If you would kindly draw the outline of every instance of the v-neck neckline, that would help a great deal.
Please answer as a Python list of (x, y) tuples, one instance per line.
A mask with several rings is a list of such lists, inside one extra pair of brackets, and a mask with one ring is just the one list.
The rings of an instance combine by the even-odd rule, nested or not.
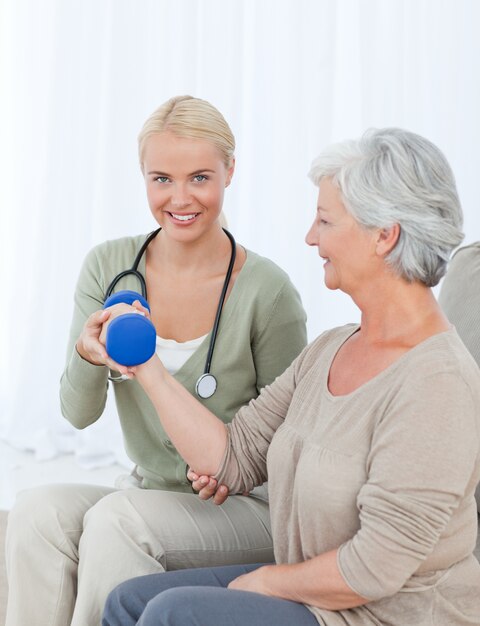
[(453, 326), (447, 330), (431, 335), (402, 354), (385, 368), (355, 389), (348, 393), (344, 394), (333, 394), (330, 390), (328, 384), (331, 369), (333, 362), (342, 346), (360, 329), (360, 324), (353, 324), (344, 328), (349, 330), (348, 334), (340, 336), (340, 343), (336, 342), (330, 355), (328, 367), (324, 369), (326, 372), (324, 376), (323, 385), (324, 394), (331, 400), (338, 401), (354, 398), (356, 394), (362, 393), (366, 389), (380, 382), (398, 368), (404, 361), (409, 359), (426, 346), (435, 341), (439, 338), (456, 332)]
[[(228, 328), (231, 319), (237, 303), (242, 292), (242, 284), (247, 282), (251, 273), (254, 262), (257, 255), (244, 247), (246, 255), (245, 261), (237, 276), (230, 292), (224, 303), (221, 316), (220, 323), (214, 355), (217, 348), (218, 341), (222, 334), (222, 330)], [(211, 336), (213, 329), (213, 319), (212, 322), (212, 327), (200, 345), (195, 351), (179, 369), (174, 376), (178, 381), (183, 383), (198, 371), (198, 377), (204, 373), (204, 369)], [(139, 269), (144, 276), (146, 272), (146, 262), (144, 254), (139, 265)], [(215, 373), (212, 367), (212, 374)]]

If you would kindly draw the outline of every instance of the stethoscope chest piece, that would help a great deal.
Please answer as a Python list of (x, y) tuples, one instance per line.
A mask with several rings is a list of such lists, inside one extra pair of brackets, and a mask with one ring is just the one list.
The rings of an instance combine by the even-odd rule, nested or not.
[(215, 376), (209, 373), (203, 373), (199, 378), (196, 383), (196, 393), (199, 397), (203, 399), (207, 399), (214, 395), (217, 387), (217, 382)]

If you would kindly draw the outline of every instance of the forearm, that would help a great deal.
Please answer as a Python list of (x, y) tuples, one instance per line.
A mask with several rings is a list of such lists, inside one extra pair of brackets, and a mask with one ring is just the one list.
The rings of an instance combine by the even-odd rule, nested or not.
[(214, 475), (219, 468), (227, 446), (227, 431), (224, 423), (198, 401), (172, 376), (166, 370), (155, 354), (147, 363), (134, 368), (135, 376), (144, 389), (151, 401), (167, 434), (184, 460), (199, 474)]
[(62, 415), (76, 428), (83, 429), (96, 421), (103, 412), (107, 397), (107, 372), (106, 368), (94, 366), (80, 357), (74, 346), (71, 357), (62, 375), (60, 383), (60, 401)]
[(329, 610), (341, 610), (365, 604), (368, 600), (358, 595), (347, 585), (340, 572), (337, 563), (337, 550), (336, 549), (300, 563), (266, 566), (259, 571), (260, 578), (258, 592), (277, 597)]

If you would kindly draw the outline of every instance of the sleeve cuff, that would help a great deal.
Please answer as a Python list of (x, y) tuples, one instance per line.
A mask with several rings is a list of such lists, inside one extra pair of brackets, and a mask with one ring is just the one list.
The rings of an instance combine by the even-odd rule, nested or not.
[(77, 350), (75, 345), (68, 365), (70, 377), (76, 380), (79, 384), (83, 385), (84, 384), (91, 388), (101, 384), (103, 386), (105, 383), (105, 379), (107, 376), (107, 370), (106, 366), (100, 365), (94, 365), (82, 357)]

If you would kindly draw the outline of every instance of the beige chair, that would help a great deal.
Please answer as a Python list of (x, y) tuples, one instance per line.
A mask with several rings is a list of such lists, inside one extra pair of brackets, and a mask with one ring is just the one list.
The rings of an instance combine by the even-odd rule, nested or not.
[[(454, 325), (459, 335), (477, 362), (480, 367), (480, 241), (459, 249), (452, 258), (446, 275), (442, 283), (439, 297), (439, 301), (448, 318)], [(476, 491), (477, 509), (480, 515), (480, 484)], [(476, 554), (480, 560), (480, 534), (478, 535)]]

